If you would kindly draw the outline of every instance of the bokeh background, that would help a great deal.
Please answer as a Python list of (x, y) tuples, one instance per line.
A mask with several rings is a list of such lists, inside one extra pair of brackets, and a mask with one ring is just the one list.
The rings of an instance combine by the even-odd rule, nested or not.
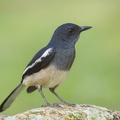
[[(20, 82), (22, 73), (25, 67), (31, 59), (36, 52), (43, 47), (48, 43), (52, 35), (54, 30), (60, 25), (64, 23), (74, 23), (83, 26), (87, 25), (89, 26), (93, 26), (93, 28), (89, 30), (82, 33), (80, 38), (76, 45), (77, 54), (76, 58), (69, 75), (66, 80), (56, 91), (63, 99), (71, 103), (86, 104), (91, 104), (106, 107), (113, 110), (120, 110), (120, 0), (76, 0), (72, 1), (68, 0), (27, 0), (0, 0), (0, 104), (7, 96)], [(25, 111), (33, 108), (37, 108), (44, 104), (44, 102), (38, 91), (28, 95), (24, 89), (9, 109), (3, 112), (5, 114), (11, 115)], [(51, 104), (55, 102), (59, 103), (60, 102), (55, 96), (50, 93), (48, 89), (44, 89), (43, 91), (48, 100)]]

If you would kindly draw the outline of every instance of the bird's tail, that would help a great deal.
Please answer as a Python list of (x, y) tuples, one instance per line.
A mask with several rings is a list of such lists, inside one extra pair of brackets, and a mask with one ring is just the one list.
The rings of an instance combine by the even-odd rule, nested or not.
[(10, 94), (3, 102), (0, 106), (0, 112), (4, 111), (5, 110), (9, 107), (10, 107), (10, 106), (16, 98), (21, 91), (21, 89), (22, 91), (25, 86), (26, 85), (20, 84), (19, 84)]

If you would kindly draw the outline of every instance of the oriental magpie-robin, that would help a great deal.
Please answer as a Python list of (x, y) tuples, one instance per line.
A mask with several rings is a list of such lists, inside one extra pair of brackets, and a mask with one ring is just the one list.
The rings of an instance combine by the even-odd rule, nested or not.
[(91, 28), (91, 26), (85, 26), (81, 27), (77, 25), (71, 23), (67, 23), (60, 26), (56, 29), (50, 41), (47, 46), (46, 46), (39, 51), (38, 52), (29, 63), (25, 69), (22, 76), (22, 80), (21, 82), (10, 94), (3, 102), (0, 106), (0, 112), (1, 112), (7, 109), (13, 102), (17, 96), (26, 85), (28, 87), (26, 92), (30, 93), (37, 89), (38, 89), (46, 104), (48, 106), (50, 105), (46, 99), (42, 91), (42, 87), (45, 88), (49, 88), (50, 91), (64, 104), (69, 104), (66, 102), (60, 97), (57, 94), (54, 90), (65, 80), (73, 63), (75, 56), (75, 44), (77, 41), (81, 32)]

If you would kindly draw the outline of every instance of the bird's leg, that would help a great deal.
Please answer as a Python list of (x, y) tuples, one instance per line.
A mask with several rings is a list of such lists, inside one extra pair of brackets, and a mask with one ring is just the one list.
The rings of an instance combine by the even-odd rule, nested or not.
[(42, 91), (42, 86), (38, 86), (38, 88), (37, 86), (38, 90), (40, 93), (46, 104), (46, 106), (49, 106), (50, 105), (44, 95)]
[(73, 106), (74, 108), (75, 104), (71, 104), (64, 101), (54, 90), (54, 88), (49, 88), (50, 91), (59, 99), (62, 103), (63, 104), (70, 106)]
[(49, 88), (50, 91), (59, 99), (62, 103), (66, 103), (54, 90), (54, 88)]

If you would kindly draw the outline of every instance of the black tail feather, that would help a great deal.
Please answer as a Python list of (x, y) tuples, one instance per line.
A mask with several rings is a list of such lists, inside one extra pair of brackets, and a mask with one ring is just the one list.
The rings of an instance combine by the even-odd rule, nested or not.
[(25, 86), (23, 84), (19, 84), (10, 94), (3, 102), (0, 106), (0, 112), (4, 111), (5, 110), (9, 107), (10, 107), (10, 106), (14, 101), (15, 99), (21, 91)]

